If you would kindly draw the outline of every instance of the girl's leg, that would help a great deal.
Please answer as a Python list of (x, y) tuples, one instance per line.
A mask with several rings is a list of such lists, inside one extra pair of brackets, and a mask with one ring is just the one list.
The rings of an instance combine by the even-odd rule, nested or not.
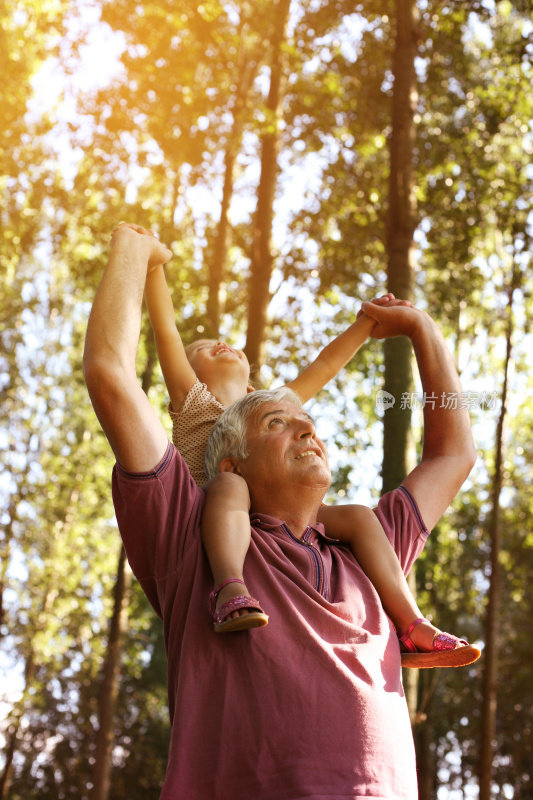
[[(201, 524), (202, 540), (213, 575), (215, 588), (230, 579), (243, 579), (244, 560), (250, 543), (249, 496), (247, 485), (243, 478), (233, 473), (226, 472), (219, 474), (212, 479), (206, 488), (206, 497)], [(233, 598), (239, 596), (250, 597), (249, 591), (243, 583), (228, 583), (216, 595), (216, 610)], [(259, 623), (256, 609), (252, 607), (239, 608), (228, 613), (224, 620), (251, 615), (250, 627), (260, 624), (266, 624), (266, 616), (264, 622)]]
[[(326, 527), (330, 535), (348, 544), (378, 593), (384, 609), (394, 624), (399, 635), (404, 634), (415, 619), (423, 617), (415, 601), (396, 555), (379, 521), (370, 508), (356, 505), (322, 506), (319, 513), (319, 519)], [(434, 636), (439, 630), (425, 619), (412, 630), (411, 638), (415, 646), (421, 650), (431, 650)]]

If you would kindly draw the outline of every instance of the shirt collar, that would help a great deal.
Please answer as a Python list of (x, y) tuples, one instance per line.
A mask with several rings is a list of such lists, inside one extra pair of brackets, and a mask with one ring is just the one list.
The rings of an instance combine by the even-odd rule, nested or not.
[[(260, 513), (254, 512), (250, 514), (250, 521), (252, 526), (261, 528), (263, 530), (272, 530), (281, 528), (285, 524), (284, 520)], [(324, 524), (317, 522), (313, 523), (309, 524), (308, 528), (312, 530), (320, 537), (327, 541), (334, 543), (340, 541), (325, 534)]]

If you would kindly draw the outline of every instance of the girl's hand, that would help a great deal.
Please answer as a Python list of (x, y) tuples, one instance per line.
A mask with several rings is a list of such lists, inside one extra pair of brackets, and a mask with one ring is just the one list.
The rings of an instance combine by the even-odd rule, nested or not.
[(419, 310), (409, 301), (398, 299), (392, 294), (388, 294), (370, 302), (363, 303), (360, 311), (375, 320), (376, 324), (371, 334), (375, 338), (380, 339), (403, 335), (411, 337), (415, 329), (425, 315), (425, 312)]

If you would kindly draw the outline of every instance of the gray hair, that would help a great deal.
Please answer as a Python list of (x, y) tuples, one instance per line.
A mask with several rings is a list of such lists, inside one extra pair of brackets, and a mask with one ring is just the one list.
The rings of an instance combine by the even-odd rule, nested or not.
[(207, 444), (204, 460), (206, 477), (211, 480), (219, 471), (220, 462), (227, 457), (233, 458), (240, 461), (246, 458), (249, 452), (247, 440), (247, 432), (248, 422), (258, 407), (266, 403), (288, 401), (301, 408), (302, 403), (299, 397), (290, 389), (285, 386), (274, 390), (260, 390), (252, 392), (237, 400), (224, 411), (214, 425)]

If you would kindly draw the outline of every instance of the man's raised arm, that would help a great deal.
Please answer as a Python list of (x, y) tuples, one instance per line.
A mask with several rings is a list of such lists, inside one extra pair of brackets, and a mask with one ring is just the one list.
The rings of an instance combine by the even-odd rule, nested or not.
[(118, 462), (128, 471), (139, 472), (153, 470), (163, 455), (168, 443), (167, 435), (157, 415), (140, 386), (136, 373), (136, 354), (140, 332), (142, 301), (147, 269), (170, 260), (171, 251), (164, 247), (154, 235), (137, 226), (120, 225), (113, 233), (109, 259), (89, 317), (83, 360), (84, 375), (93, 406)]
[[(459, 402), (461, 386), (453, 360), (438, 327), (426, 313), (401, 300), (393, 300), (388, 305), (363, 304), (362, 311), (378, 323), (371, 334), (378, 339), (400, 335), (407, 335), (411, 340), (417, 361), (426, 401), (424, 405), (424, 438), (421, 463), (405, 478), (404, 484), (415, 498), (426, 526), (430, 529), (436, 524), (457, 493), (474, 465), (476, 457), (468, 412)], [(459, 400), (457, 404), (447, 403), (445, 399), (455, 397)]]

